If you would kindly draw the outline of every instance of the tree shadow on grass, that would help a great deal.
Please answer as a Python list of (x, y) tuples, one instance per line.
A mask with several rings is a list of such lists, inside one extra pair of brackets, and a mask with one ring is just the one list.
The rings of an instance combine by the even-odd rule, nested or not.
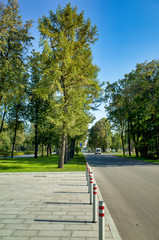
[(24, 167), (21, 167), (17, 166), (19, 167), (15, 166), (8, 166), (0, 165), (0, 170), (9, 170), (18, 169), (16, 170), (21, 169)]
[(20, 157), (16, 158), (7, 158), (6, 161), (3, 159), (1, 160), (0, 158), (0, 165), (1, 163), (6, 164), (25, 164), (38, 165), (42, 166), (46, 165), (44, 166), (50, 165), (48, 166), (58, 165), (59, 160), (59, 156), (53, 156), (51, 157), (40, 157), (36, 158), (32, 157), (25, 158), (21, 157), (20, 159)]

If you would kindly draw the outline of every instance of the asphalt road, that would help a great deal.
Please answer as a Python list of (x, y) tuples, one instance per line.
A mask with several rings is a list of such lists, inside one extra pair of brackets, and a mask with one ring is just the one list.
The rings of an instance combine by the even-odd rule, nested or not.
[(122, 240), (159, 240), (159, 165), (148, 163), (141, 161), (131, 160), (124, 158), (116, 157), (112, 155), (106, 154), (99, 155), (89, 154), (85, 154), (86, 158), (92, 169), (96, 180), (102, 194), (104, 200), (116, 225)]

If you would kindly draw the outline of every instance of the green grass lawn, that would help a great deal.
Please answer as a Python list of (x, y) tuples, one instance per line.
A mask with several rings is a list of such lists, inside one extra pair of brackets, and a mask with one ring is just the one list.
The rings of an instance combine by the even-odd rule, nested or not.
[(59, 155), (54, 155), (47, 157), (39, 157), (36, 159), (32, 157), (26, 158), (12, 158), (14, 159), (8, 158), (4, 159), (0, 158), (0, 172), (50, 172), (77, 171), (85, 171), (86, 169), (86, 161), (84, 155), (80, 154), (82, 155), (76, 156), (67, 163), (65, 164), (63, 169), (59, 169), (58, 167), (59, 159)]
[(151, 159), (140, 157), (136, 157), (135, 153), (134, 155), (133, 153), (132, 156), (129, 156), (125, 155), (125, 156), (122, 154), (115, 154), (116, 156), (130, 158), (131, 159), (140, 160), (144, 161), (142, 160), (149, 162), (155, 163), (159, 164), (159, 159)]

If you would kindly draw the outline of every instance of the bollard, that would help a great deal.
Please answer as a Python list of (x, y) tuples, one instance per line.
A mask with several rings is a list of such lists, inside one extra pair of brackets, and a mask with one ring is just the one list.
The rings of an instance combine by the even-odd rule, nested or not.
[(86, 177), (87, 182), (87, 186), (89, 186), (89, 167), (87, 167), (87, 179)]
[(93, 223), (96, 223), (97, 221), (97, 185), (95, 184), (93, 184)]
[(90, 193), (90, 183), (91, 171), (89, 170), (88, 183), (88, 193)]
[(105, 228), (105, 223), (104, 218), (105, 220), (104, 216), (105, 218), (105, 210), (104, 212), (105, 208), (104, 205), (104, 201), (99, 201), (99, 240), (104, 240), (105, 238), (105, 230), (104, 226)]
[(93, 178), (91, 173), (90, 182), (90, 204), (94, 203), (93, 202)]
[(87, 174), (88, 163), (86, 161), (86, 176)]

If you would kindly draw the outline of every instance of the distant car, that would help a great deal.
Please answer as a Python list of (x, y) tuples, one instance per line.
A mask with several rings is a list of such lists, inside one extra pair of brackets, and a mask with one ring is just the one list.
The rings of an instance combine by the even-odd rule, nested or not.
[(101, 148), (96, 148), (95, 152), (95, 156), (97, 154), (101, 154)]

